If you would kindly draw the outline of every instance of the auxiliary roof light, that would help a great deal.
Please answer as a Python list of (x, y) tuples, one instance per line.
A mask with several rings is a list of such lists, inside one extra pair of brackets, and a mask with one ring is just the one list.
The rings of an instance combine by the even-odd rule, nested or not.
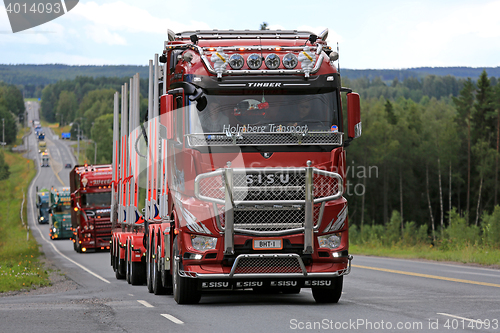
[(298, 63), (298, 59), (296, 55), (292, 53), (287, 53), (283, 58), (283, 65), (288, 69), (293, 69), (296, 67)]
[(265, 59), (265, 63), (268, 69), (269, 69), (273, 70), (278, 68), (280, 64), (280, 60), (279, 56), (273, 53), (268, 55), (267, 56)]
[(249, 68), (255, 70), (260, 68), (262, 64), (262, 60), (261, 56), (255, 53), (253, 54), (251, 54), (247, 59), (247, 64)]
[(237, 70), (241, 69), (242, 68), (244, 64), (244, 60), (242, 56), (239, 54), (233, 54), (229, 59), (229, 64), (232, 69)]

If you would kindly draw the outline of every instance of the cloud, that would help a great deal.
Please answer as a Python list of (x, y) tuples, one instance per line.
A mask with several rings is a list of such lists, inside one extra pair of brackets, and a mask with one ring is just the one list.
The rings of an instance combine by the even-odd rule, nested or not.
[(117, 45), (127, 45), (126, 39), (121, 36), (117, 33), (110, 32), (106, 27), (102, 27), (94, 25), (90, 25), (85, 28), (88, 36), (92, 38), (95, 42), (100, 44)]
[(318, 35), (326, 29), (328, 28), (329, 32), (328, 34), (327, 41), (328, 42), (330, 46), (332, 46), (338, 42), (343, 42), (343, 39), (337, 32), (330, 28), (324, 26), (314, 27), (306, 25), (302, 25), (294, 28), (292, 29), (288, 29), (278, 24), (272, 24), (267, 27), (271, 30), (288, 30), (309, 31)]
[[(152, 33), (166, 35), (167, 29), (178, 31), (200, 29), (209, 29), (206, 23), (191, 20), (186, 23), (177, 22), (166, 18), (154, 16), (144, 9), (119, 1), (100, 5), (95, 2), (80, 3), (71, 13), (91, 22), (96, 26), (102, 28), (107, 29), (108, 31), (136, 33)], [(154, 13), (162, 15), (162, 10)]]
[[(498, 39), (500, 35), (500, 0), (486, 3), (466, 4), (454, 9), (441, 8), (441, 15), (434, 19), (421, 22), (409, 31), (408, 37), (402, 52), (404, 56), (398, 59), (405, 58), (405, 63), (423, 63), (434, 66), (442, 66), (459, 65), (467, 58), (480, 57), (484, 56), (485, 42), (490, 39)], [(489, 45), (490, 48), (500, 51), (500, 42), (495, 45)]]
[[(90, 65), (104, 65), (119, 64), (117, 63), (111, 63), (108, 58), (104, 58), (88, 57), (79, 55), (71, 54), (60, 52), (47, 52), (49, 53), (39, 54), (33, 55), (32, 59), (29, 59), (27, 63), (41, 63), (46, 64), (63, 63), (69, 65), (83, 65), (81, 64)], [(61, 61), (62, 58), (65, 61)]]

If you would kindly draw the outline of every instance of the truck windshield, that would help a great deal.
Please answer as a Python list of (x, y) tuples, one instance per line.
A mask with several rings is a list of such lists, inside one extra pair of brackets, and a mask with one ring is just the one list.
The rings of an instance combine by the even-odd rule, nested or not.
[(201, 112), (197, 111), (196, 107), (189, 107), (189, 133), (224, 133), (228, 131), (232, 133), (257, 132), (282, 132), (331, 131), (333, 125), (338, 125), (339, 121), (338, 103), (335, 91), (319, 94), (284, 95), (280, 94), (238, 95), (207, 95), (207, 107)]
[(69, 215), (71, 208), (69, 202), (68, 203), (60, 204), (58, 204), (55, 208), (55, 213), (68, 213)]
[(82, 195), (82, 205), (85, 207), (94, 207), (98, 206), (109, 207), (111, 204), (111, 192), (104, 192), (100, 193), (87, 193)]

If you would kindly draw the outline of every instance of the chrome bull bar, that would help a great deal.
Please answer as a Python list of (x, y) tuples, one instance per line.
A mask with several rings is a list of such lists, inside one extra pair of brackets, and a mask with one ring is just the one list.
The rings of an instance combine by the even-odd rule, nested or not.
[[(337, 173), (318, 169), (311, 166), (311, 161), (307, 161), (307, 167), (297, 168), (232, 168), (229, 161), (226, 168), (198, 175), (195, 179), (194, 186), (195, 196), (200, 200), (213, 203), (216, 215), (217, 215), (216, 205), (223, 205), (225, 210), (225, 222), (223, 227), (217, 217), (218, 226), (224, 233), (225, 249), (224, 253), (229, 255), (234, 254), (234, 233), (238, 232), (262, 236), (290, 234), (291, 233), (304, 232), (304, 254), (310, 254), (314, 253), (313, 244), (313, 232), (319, 229), (321, 222), (322, 208), (316, 227), (313, 222), (313, 213), (314, 205), (341, 198), (343, 193), (343, 181), (341, 176)], [(266, 231), (250, 230), (242, 228), (235, 228), (234, 214), (235, 208), (255, 206), (269, 207), (275, 205), (300, 205), (304, 207), (304, 218), (303, 225), (299, 227), (295, 224), (293, 228), (279, 231)], [(249, 186), (245, 181), (251, 175), (261, 175), (277, 174), (298, 175), (293, 184), (279, 186), (259, 187)], [(274, 190), (281, 190), (285, 195), (283, 200), (269, 200), (264, 194)], [(331, 181), (315, 182), (315, 178), (323, 177)], [(238, 182), (235, 186), (235, 176), (238, 176)], [(206, 180), (208, 184), (201, 185)], [(259, 196), (260, 192), (264, 195)]]

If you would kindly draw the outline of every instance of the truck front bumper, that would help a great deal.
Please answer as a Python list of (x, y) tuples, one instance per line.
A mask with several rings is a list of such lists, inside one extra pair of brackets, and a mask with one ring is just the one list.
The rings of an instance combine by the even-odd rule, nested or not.
[[(333, 284), (333, 279), (350, 274), (352, 255), (347, 256), (348, 263), (345, 268), (338, 270), (323, 272), (307, 272), (306, 268), (300, 256), (296, 254), (242, 254), (237, 257), (229, 273), (201, 273), (183, 269), (179, 269), (179, 274), (181, 277), (199, 279), (198, 288), (203, 291), (222, 289), (241, 289), (253, 287), (303, 288), (320, 287), (327, 287)], [(175, 257), (176, 264), (180, 265), (181, 258)]]

